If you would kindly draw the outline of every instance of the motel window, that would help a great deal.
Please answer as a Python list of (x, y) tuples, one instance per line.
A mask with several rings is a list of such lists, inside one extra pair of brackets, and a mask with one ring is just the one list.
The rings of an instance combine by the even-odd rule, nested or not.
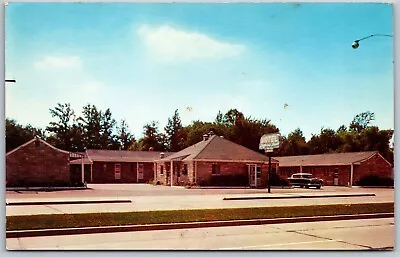
[(189, 165), (185, 164), (184, 163), (182, 173), (183, 175), (187, 175), (188, 173), (188, 166)]
[(164, 171), (164, 167), (162, 164), (160, 167), (160, 174), (163, 175)]
[(257, 174), (257, 178), (261, 178), (261, 166), (257, 166), (256, 168)]
[(219, 175), (220, 173), (220, 164), (212, 164), (212, 175)]
[(114, 171), (115, 179), (117, 180), (121, 179), (121, 165), (119, 164), (114, 164)]

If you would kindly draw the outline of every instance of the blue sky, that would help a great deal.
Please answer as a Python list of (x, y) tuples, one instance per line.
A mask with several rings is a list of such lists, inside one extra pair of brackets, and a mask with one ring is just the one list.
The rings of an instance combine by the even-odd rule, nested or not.
[(10, 3), (6, 8), (6, 53), (6, 79), (14, 78), (18, 83), (6, 85), (6, 117), (15, 119), (20, 123), (44, 128), (52, 119), (48, 110), (58, 103), (70, 103), (78, 114), (88, 102), (104, 110), (109, 107), (117, 120), (125, 119), (137, 139), (141, 137), (144, 124), (153, 120), (159, 121), (161, 130), (175, 109), (179, 110), (184, 126), (194, 120), (213, 121), (219, 110), (224, 113), (231, 108), (236, 108), (247, 116), (270, 119), (286, 135), (297, 128), (302, 129), (307, 139), (323, 127), (336, 129), (343, 124), (348, 125), (356, 114), (366, 111), (375, 112), (376, 119), (373, 124), (383, 129), (394, 129), (393, 40), (389, 37), (376, 37), (361, 42), (358, 50), (350, 48), (354, 40), (374, 33), (393, 34), (392, 6), (388, 4), (364, 3), (253, 4), (131, 4), (102, 3), (90, 4), (68, 3)]

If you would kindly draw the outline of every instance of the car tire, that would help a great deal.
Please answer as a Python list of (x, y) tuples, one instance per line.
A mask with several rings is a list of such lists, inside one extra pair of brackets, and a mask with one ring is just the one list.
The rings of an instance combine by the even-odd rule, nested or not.
[(318, 186), (315, 188), (320, 189), (321, 189), (321, 186)]

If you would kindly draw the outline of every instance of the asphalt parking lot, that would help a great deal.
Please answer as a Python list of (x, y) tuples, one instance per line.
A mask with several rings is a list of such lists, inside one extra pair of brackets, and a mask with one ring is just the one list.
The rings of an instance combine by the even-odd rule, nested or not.
[[(225, 195), (248, 194), (266, 194), (268, 189), (240, 188), (192, 188), (188, 189), (183, 187), (155, 186), (150, 184), (88, 184), (88, 189), (82, 190), (67, 190), (46, 192), (44, 191), (6, 191), (6, 199), (37, 198), (63, 198), (86, 197), (124, 197), (147, 196), (168, 196), (191, 195)], [(393, 192), (393, 189), (381, 188), (342, 187), (334, 186), (325, 186), (320, 189), (310, 188), (311, 189), (299, 188), (277, 188), (273, 187), (271, 190), (271, 194), (312, 193), (314, 194), (340, 192), (354, 192), (358, 193), (373, 192)]]
[[(162, 210), (205, 209), (228, 208), (238, 208), (280, 206), (313, 205), (387, 202), (394, 202), (394, 189), (381, 188), (337, 187), (323, 187), (323, 189), (304, 189), (300, 188), (284, 189), (273, 188), (270, 195), (266, 189), (221, 189), (188, 189), (181, 187), (156, 186), (145, 184), (122, 184), (104, 185), (89, 185), (90, 189), (84, 190), (74, 190), (47, 192), (22, 191), (18, 192), (10, 191), (6, 192), (6, 199), (7, 203), (46, 201), (50, 203), (36, 206), (6, 206), (6, 216), (23, 215), (79, 213), (147, 211)], [(360, 193), (372, 193), (376, 196), (338, 197), (301, 198), (240, 200), (232, 201), (223, 200), (227, 197), (266, 196), (280, 196), (284, 197), (297, 196), (318, 196), (344, 194), (358, 194)], [(78, 201), (80, 200), (130, 200), (130, 203), (84, 204), (55, 204), (50, 202), (59, 201)]]

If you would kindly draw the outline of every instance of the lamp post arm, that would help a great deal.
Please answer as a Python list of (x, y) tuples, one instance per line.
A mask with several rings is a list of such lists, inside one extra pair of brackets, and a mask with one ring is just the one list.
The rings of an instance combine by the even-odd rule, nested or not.
[(354, 41), (357, 42), (376, 36), (380, 36), (393, 37), (392, 35), (384, 34), (373, 34), (371, 35), (370, 35), (366, 37), (356, 40)]

